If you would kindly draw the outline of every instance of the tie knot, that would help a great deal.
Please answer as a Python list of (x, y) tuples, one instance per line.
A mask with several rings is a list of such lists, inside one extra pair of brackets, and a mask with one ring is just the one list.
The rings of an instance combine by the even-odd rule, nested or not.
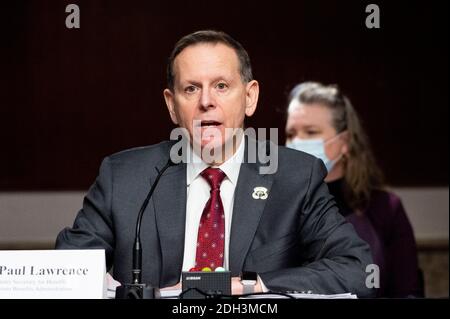
[(217, 168), (207, 168), (201, 172), (201, 176), (206, 179), (206, 180), (209, 184), (211, 188), (211, 190), (219, 189), (222, 182), (226, 175), (223, 171)]

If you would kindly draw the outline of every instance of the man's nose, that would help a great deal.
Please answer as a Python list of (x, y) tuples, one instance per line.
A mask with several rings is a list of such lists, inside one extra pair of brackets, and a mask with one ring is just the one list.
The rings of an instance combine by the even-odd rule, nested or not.
[(214, 98), (211, 93), (209, 89), (203, 89), (201, 94), (200, 101), (200, 107), (205, 111), (211, 108), (215, 107), (214, 100)]

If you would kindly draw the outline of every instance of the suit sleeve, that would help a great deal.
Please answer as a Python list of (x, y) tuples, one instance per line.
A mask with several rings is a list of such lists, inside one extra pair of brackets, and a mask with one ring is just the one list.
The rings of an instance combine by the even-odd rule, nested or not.
[(111, 167), (109, 159), (105, 158), (101, 165), (99, 174), (96, 180), (89, 190), (83, 201), (83, 207), (78, 213), (72, 228), (67, 227), (60, 232), (56, 240), (56, 249), (105, 249), (107, 268), (109, 269), (112, 265), (114, 241), (113, 225), (111, 212), (112, 190), (112, 178)]
[(265, 285), (273, 291), (311, 291), (318, 294), (343, 293), (351, 292), (360, 297), (372, 297), (375, 293), (374, 289), (366, 288), (366, 266), (373, 262), (368, 244), (358, 237), (352, 225), (341, 216), (336, 205), (323, 180), (326, 175), (326, 170), (321, 160), (316, 160), (311, 171), (309, 187), (300, 213), (299, 237), (301, 242), (299, 246), (302, 261), (306, 261), (299, 267), (282, 269), (259, 274)]

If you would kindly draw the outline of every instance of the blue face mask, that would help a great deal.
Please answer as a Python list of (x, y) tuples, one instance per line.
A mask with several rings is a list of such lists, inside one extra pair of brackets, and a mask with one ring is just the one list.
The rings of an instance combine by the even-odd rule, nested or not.
[(322, 160), (324, 163), (328, 172), (330, 172), (334, 166), (341, 158), (342, 154), (337, 157), (336, 159), (332, 160), (328, 158), (325, 152), (325, 145), (335, 139), (339, 134), (325, 142), (323, 139), (305, 139), (295, 138), (290, 141), (286, 143), (286, 147), (305, 152), (318, 158)]

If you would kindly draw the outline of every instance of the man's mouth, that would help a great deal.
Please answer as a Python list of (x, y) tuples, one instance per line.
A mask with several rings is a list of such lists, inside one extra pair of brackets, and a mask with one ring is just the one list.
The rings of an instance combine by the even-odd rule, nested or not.
[(211, 127), (216, 127), (221, 125), (221, 123), (217, 121), (211, 120), (202, 120), (200, 124), (201, 127), (206, 127), (204, 128)]

